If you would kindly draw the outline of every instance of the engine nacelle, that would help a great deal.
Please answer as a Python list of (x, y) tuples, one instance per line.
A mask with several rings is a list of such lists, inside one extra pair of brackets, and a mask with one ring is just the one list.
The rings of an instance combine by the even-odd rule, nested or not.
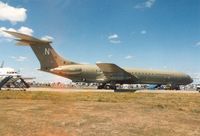
[(81, 67), (80, 67), (77, 65), (67, 65), (65, 66), (60, 66), (56, 68), (51, 69), (50, 71), (55, 73), (69, 75), (76, 75), (81, 74), (82, 70)]

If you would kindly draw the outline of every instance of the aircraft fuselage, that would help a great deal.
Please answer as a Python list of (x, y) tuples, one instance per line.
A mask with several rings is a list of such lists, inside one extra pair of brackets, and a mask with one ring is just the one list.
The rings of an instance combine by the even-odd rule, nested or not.
[[(186, 85), (192, 82), (192, 79), (187, 75), (183, 73), (179, 72), (168, 71), (152, 70), (141, 69), (131, 68), (122, 68), (126, 71), (137, 78), (139, 80), (131, 80), (133, 79), (127, 80), (123, 79), (123, 76), (122, 76), (111, 81), (113, 82), (121, 84), (160, 84), (164, 85), (168, 84), (179, 85)], [(79, 65), (75, 64), (77, 65), (66, 65), (55, 68), (50, 71), (48, 72), (50, 72), (57, 75), (71, 79), (74, 82), (86, 82), (91, 83), (95, 82), (104, 83), (109, 82), (109, 80), (103, 73), (99, 67), (95, 65), (87, 65), (83, 64)]]

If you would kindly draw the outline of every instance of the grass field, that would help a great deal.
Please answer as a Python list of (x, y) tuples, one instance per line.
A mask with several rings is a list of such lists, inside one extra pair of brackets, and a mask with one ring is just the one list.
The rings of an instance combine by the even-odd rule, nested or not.
[(172, 94), (168, 93), (164, 94), (144, 93), (86, 93), (76, 93), (42, 92), (22, 92), (2, 91), (0, 94), (0, 136), (95, 136), (108, 136), (112, 135), (117, 136), (136, 136), (140, 135), (147, 136), (200, 136), (200, 94)]

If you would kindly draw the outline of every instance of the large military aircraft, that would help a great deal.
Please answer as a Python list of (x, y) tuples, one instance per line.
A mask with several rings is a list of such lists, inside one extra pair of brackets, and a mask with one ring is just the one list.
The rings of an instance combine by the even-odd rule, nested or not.
[(40, 70), (46, 72), (47, 72), (61, 76), (70, 79), (74, 82), (98, 83), (99, 83), (98, 89), (104, 89), (102, 88), (111, 89), (116, 89), (116, 84), (148, 84), (165, 85), (169, 85), (171, 89), (179, 89), (179, 85), (186, 85), (192, 83), (193, 81), (189, 75), (182, 73), (178, 72), (166, 71), (154, 70), (150, 70), (130, 68), (121, 68), (115, 64), (109, 63), (97, 63), (96, 65), (82, 64), (78, 63), (68, 60), (64, 59), (59, 55), (55, 51), (50, 44), (53, 42), (49, 41), (43, 40), (27, 35), (16, 32), (4, 31), (17, 38), (17, 45), (21, 45), (30, 46), (35, 54), (39, 61), (41, 66)]

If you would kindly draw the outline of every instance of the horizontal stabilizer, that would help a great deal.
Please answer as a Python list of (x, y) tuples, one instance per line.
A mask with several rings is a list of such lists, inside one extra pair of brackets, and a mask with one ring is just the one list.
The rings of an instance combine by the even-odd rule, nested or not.
[(116, 65), (111, 63), (97, 63), (96, 65), (100, 68), (106, 77), (111, 80), (132, 80), (136, 81), (138, 79), (123, 69)]
[(44, 45), (52, 43), (52, 41), (41, 40), (31, 36), (24, 34), (16, 32), (10, 31), (3, 31), (5, 32), (17, 38), (17, 39), (14, 40), (18, 41), (17, 44), (18, 45), (31, 45), (29, 44), (34, 45), (39, 44)]

